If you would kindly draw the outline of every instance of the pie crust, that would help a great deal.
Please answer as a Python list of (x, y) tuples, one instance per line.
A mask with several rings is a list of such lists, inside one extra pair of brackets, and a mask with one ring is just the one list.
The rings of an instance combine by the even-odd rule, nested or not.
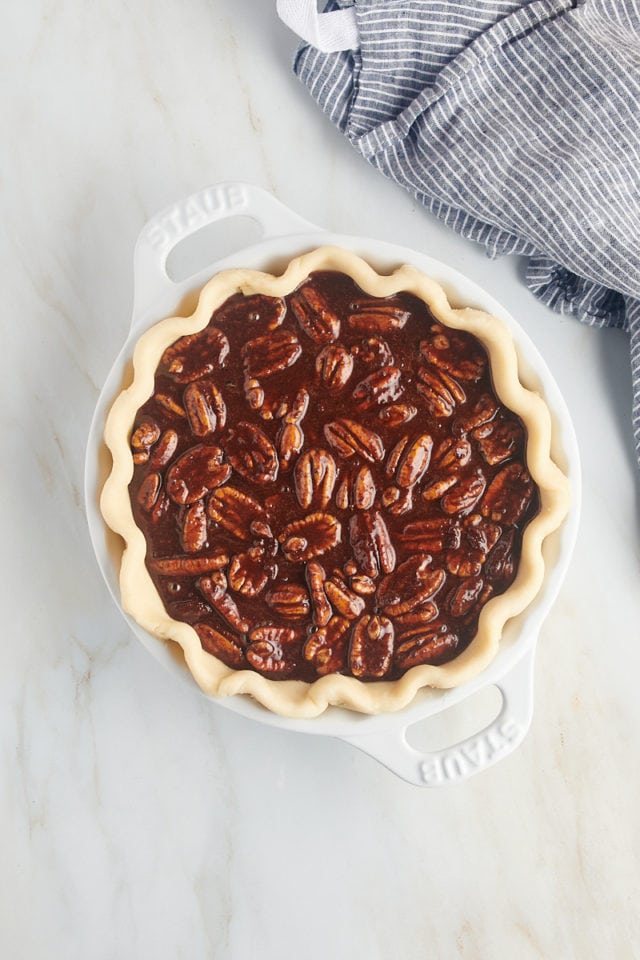
[[(163, 319), (141, 335), (134, 349), (132, 383), (117, 396), (108, 415), (104, 438), (112, 457), (112, 469), (102, 491), (100, 506), (107, 525), (124, 540), (120, 571), (121, 604), (124, 610), (151, 636), (179, 644), (188, 667), (200, 688), (208, 695), (219, 698), (247, 693), (269, 710), (288, 717), (315, 717), (334, 705), (369, 714), (397, 711), (409, 704), (422, 687), (450, 688), (472, 679), (495, 658), (506, 622), (523, 611), (535, 598), (545, 578), (544, 539), (561, 525), (570, 504), (569, 482), (551, 457), (551, 417), (543, 398), (520, 383), (516, 350), (510, 332), (501, 320), (473, 308), (452, 309), (440, 284), (405, 264), (388, 275), (379, 275), (370, 265), (346, 249), (325, 246), (294, 259), (280, 276), (244, 269), (227, 270), (213, 277), (203, 288), (193, 315)], [(520, 418), (526, 429), (526, 467), (539, 492), (539, 509), (524, 531), (517, 574), (505, 592), (488, 600), (481, 611), (475, 638), (453, 659), (439, 665), (425, 664), (411, 667), (399, 679), (366, 681), (334, 672), (311, 682), (293, 679), (273, 680), (250, 669), (234, 669), (204, 650), (195, 627), (170, 617), (145, 565), (147, 546), (145, 536), (134, 519), (129, 488), (135, 470), (130, 441), (137, 412), (153, 393), (156, 370), (166, 349), (181, 337), (203, 330), (219, 307), (234, 294), (282, 297), (292, 293), (315, 271), (336, 271), (349, 277), (370, 297), (385, 298), (403, 291), (424, 301), (437, 322), (446, 328), (468, 331), (480, 341), (488, 355), (494, 392), (503, 405)]]

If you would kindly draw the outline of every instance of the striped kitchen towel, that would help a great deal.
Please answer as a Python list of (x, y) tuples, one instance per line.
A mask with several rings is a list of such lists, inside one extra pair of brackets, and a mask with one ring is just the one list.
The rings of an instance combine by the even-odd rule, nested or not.
[[(369, 162), (407, 189), (431, 212), (466, 237), (483, 244), (491, 256), (513, 252), (528, 256), (527, 285), (544, 303), (592, 325), (620, 327), (630, 333), (633, 386), (633, 428), (640, 461), (640, 0), (355, 0), (356, 49), (327, 53), (307, 44), (298, 52), (294, 69), (319, 104)], [(347, 0), (330, 0), (326, 12), (354, 6)]]

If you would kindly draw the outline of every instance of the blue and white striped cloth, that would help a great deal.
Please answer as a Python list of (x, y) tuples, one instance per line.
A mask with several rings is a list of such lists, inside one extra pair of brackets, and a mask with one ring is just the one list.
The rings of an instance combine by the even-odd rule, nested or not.
[[(621, 327), (630, 333), (633, 386), (633, 428), (640, 461), (640, 0), (355, 0), (360, 49), (327, 54), (305, 45), (296, 56), (295, 70), (319, 104), (369, 162), (407, 189), (430, 211), (465, 237), (483, 244), (491, 256), (513, 252), (528, 256), (527, 285), (544, 303), (592, 325)], [(350, 6), (352, 0), (331, 0), (326, 10)]]

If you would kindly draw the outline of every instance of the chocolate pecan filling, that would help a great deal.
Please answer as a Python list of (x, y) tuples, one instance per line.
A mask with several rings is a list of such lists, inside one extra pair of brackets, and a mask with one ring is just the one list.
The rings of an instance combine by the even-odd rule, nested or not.
[(332, 672), (367, 680), (395, 679), (418, 664), (441, 664), (457, 656), (475, 636), (481, 607), (510, 586), (518, 568), (523, 530), (539, 509), (539, 493), (526, 468), (524, 425), (494, 395), (487, 353), (474, 335), (441, 326), (420, 299), (406, 292), (382, 299), (368, 296), (344, 273), (317, 271), (286, 298), (234, 295), (216, 310), (204, 331), (181, 338), (165, 351), (157, 370), (153, 395), (138, 411), (130, 441), (135, 465), (130, 492), (134, 516), (147, 541), (147, 568), (170, 616), (193, 625), (205, 649), (233, 668), (252, 669), (272, 679), (314, 680)]

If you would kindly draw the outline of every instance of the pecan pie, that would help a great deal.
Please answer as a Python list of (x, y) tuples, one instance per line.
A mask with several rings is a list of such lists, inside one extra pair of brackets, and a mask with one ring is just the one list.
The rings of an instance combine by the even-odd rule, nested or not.
[(204, 287), (194, 315), (161, 321), (142, 336), (135, 349), (133, 384), (118, 397), (109, 415), (106, 436), (114, 467), (101, 497), (106, 522), (125, 539), (120, 581), (124, 608), (151, 634), (179, 642), (196, 681), (209, 694), (249, 693), (273, 711), (311, 717), (333, 703), (370, 713), (401, 708), (424, 686), (450, 687), (480, 671), (495, 655), (506, 621), (529, 605), (543, 582), (543, 539), (562, 522), (568, 503), (567, 481), (550, 457), (550, 417), (542, 398), (521, 386), (512, 338), (500, 321), (474, 309), (451, 309), (441, 286), (408, 266), (383, 277), (348, 251), (325, 247), (292, 261), (282, 277), (235, 269), (219, 274)]

